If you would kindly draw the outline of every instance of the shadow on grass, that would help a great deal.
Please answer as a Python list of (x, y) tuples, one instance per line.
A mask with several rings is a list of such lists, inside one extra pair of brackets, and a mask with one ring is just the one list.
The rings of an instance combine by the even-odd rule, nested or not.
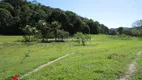
[(22, 40), (18, 40), (14, 42), (21, 42), (26, 44), (28, 43), (32, 44), (30, 43), (46, 43), (59, 42), (67, 42), (64, 40), (38, 40), (26, 41)]
[(39, 41), (42, 43), (47, 43), (58, 42), (66, 42), (63, 40), (49, 40), (47, 41)]
[[(96, 46), (96, 44), (86, 44), (85, 46)], [(74, 44), (74, 46), (84, 46), (82, 44)]]

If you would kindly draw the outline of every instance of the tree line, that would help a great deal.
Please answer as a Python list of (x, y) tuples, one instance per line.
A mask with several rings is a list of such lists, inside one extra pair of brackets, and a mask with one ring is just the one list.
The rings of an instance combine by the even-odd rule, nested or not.
[(110, 29), (110, 33), (108, 34), (113, 35), (125, 35), (138, 37), (142, 37), (142, 28), (138, 27), (125, 29), (124, 27), (120, 27), (116, 29)]
[[(39, 3), (35, 0), (31, 2), (29, 2), (25, 0), (4, 0), (0, 2), (0, 34), (5, 35), (19, 35), (30, 34), (30, 32), (24, 30), (31, 28), (31, 29), (35, 29), (40, 32), (41, 36), (42, 34), (43, 40), (47, 37), (55, 37), (56, 40), (59, 36), (60, 36), (61, 39), (63, 35), (69, 35), (71, 36), (78, 32), (81, 32), (85, 34), (100, 34), (98, 33), (105, 34), (109, 34), (109, 30), (108, 27), (103, 24), (101, 24), (97, 21), (93, 21), (92, 19), (87, 19), (89, 18), (82, 17), (71, 11), (64, 11), (58, 8), (51, 8), (50, 6), (46, 6)], [(59, 33), (60, 35), (58, 35)]]
[(138, 20), (133, 23), (132, 24), (132, 28), (120, 27), (115, 29), (111, 29), (109, 30), (109, 34), (114, 35), (123, 35), (121, 34), (132, 36), (138, 37), (142, 37), (142, 20)]

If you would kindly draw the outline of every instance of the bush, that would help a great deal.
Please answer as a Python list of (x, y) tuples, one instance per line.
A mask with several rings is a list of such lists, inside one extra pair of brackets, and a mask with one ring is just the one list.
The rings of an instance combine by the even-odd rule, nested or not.
[(127, 35), (139, 37), (142, 36), (142, 30), (140, 29), (134, 29), (130, 30), (128, 30), (122, 31), (124, 32), (122, 33)]
[(26, 25), (24, 29), (23, 30), (25, 34), (23, 37), (25, 42), (28, 42), (36, 40), (34, 39), (36, 36), (36, 35), (38, 32), (35, 27), (31, 27), (30, 25)]
[(85, 46), (87, 41), (92, 39), (91, 38), (89, 35), (84, 34), (80, 32), (77, 32), (74, 36), (76, 40), (76, 43), (77, 41), (79, 45), (81, 42), (82, 46)]
[(69, 36), (69, 32), (67, 32), (63, 30), (58, 30), (57, 32), (57, 36), (58, 40), (64, 41), (64, 38), (68, 38)]

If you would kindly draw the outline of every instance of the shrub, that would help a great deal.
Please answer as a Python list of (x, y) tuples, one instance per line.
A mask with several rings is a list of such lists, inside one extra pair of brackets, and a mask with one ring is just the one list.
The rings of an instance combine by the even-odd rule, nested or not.
[(89, 35), (84, 34), (80, 32), (77, 32), (74, 36), (79, 45), (81, 42), (82, 46), (85, 46), (87, 41), (92, 39), (91, 38)]
[(29, 42), (34, 40), (35, 36), (38, 32), (35, 27), (31, 27), (30, 25), (26, 25), (24, 29), (23, 30), (25, 34), (23, 37), (25, 42)]

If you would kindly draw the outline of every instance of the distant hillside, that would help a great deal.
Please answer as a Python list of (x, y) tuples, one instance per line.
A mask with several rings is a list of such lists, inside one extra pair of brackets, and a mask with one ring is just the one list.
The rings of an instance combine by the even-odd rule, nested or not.
[[(128, 30), (133, 29), (128, 27), (123, 27), (123, 30)], [(109, 28), (112, 30), (117, 30), (119, 28)]]
[(71, 11), (64, 11), (58, 8), (52, 8), (48, 6), (46, 6), (36, 2), (36, 4), (35, 5), (35, 1), (31, 2), (27, 2), (26, 0), (3, 0), (0, 4), (0, 34), (7, 35), (19, 35), (23, 34), (23, 28), (27, 25), (29, 25), (33, 27), (38, 27), (37, 23), (41, 20), (45, 21), (45, 22), (50, 25), (46, 26), (47, 27), (51, 28), (50, 24), (55, 21), (59, 22), (61, 25), (60, 30), (63, 30), (69, 32), (70, 35), (72, 35), (76, 33), (76, 32), (80, 32), (88, 34), (100, 34), (98, 33), (104, 34), (108, 34), (109, 32), (109, 31), (108, 27), (103, 24), (101, 24), (97, 21), (93, 21), (92, 19), (87, 19), (89, 18), (82, 17)]

